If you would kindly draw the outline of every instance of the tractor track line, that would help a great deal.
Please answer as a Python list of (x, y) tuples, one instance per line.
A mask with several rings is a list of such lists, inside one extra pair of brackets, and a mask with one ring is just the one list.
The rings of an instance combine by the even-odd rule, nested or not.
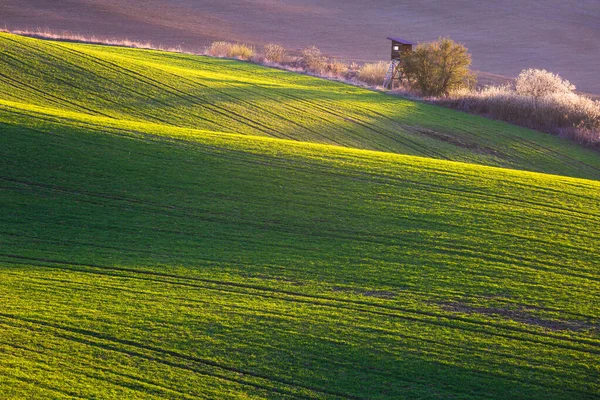
[[(19, 321), (65, 332), (64, 334), (54, 334), (69, 340), (74, 340), (81, 343), (126, 353), (139, 357), (177, 367), (181, 367), (185, 364), (174, 363), (162, 358), (155, 357), (138, 352), (120, 348), (119, 345), (128, 346), (137, 349), (192, 362), (208, 367), (216, 368), (225, 371), (257, 378), (270, 382), (281, 384), (327, 395), (356, 400), (363, 400), (365, 398), (301, 384), (288, 379), (275, 377), (252, 371), (248, 371), (235, 367), (221, 364), (215, 361), (181, 353), (177, 351), (155, 347), (127, 339), (123, 339), (102, 333), (85, 329), (65, 326), (50, 322), (27, 318), (0, 312), (0, 317)], [(277, 387), (271, 387), (239, 379), (238, 383), (253, 386), (260, 389), (276, 391), (280, 393), (298, 396), (298, 394), (283, 390)], [(206, 375), (214, 376), (233, 381), (238, 381), (221, 374), (217, 375), (205, 371)], [(193, 369), (199, 373), (204, 372)], [(83, 338), (76, 336), (80, 334)], [(111, 344), (100, 342), (105, 341)]]
[[(368, 313), (439, 326), (443, 326), (511, 339), (527, 341), (546, 345), (550, 344), (537, 337), (568, 342), (572, 342), (594, 347), (600, 347), (599, 341), (589, 339), (568, 337), (545, 332), (534, 331), (512, 326), (501, 326), (461, 316), (452, 316), (434, 312), (422, 311), (364, 301), (347, 299), (343, 300), (321, 295), (314, 295), (286, 290), (280, 290), (269, 287), (233, 282), (228, 282), (204, 278), (183, 277), (176, 275), (149, 271), (133, 270), (128, 268), (103, 266), (84, 263), (68, 262), (28, 257), (6, 254), (0, 254), (3, 257), (31, 260), (63, 265), (62, 269), (93, 273), (98, 273), (159, 282), (211, 290), (224, 291), (289, 301), (294, 301), (321, 306), (338, 308), (353, 311)], [(600, 354), (600, 349), (584, 349), (568, 344), (552, 343), (551, 345), (592, 354)], [(525, 338), (506, 333), (499, 333), (498, 329), (535, 336), (536, 338)], [(436, 320), (426, 320), (411, 316), (396, 314), (392, 311), (414, 314), (429, 318), (436, 318)], [(469, 326), (456, 326), (438, 320), (441, 318), (468, 324)], [(488, 331), (475, 328), (470, 325), (486, 326), (496, 331)], [(126, 275), (120, 275), (111, 274), (107, 271), (118, 271)], [(150, 276), (155, 278), (144, 278), (134, 274)], [(224, 289), (217, 286), (233, 287), (234, 289)], [(254, 291), (250, 292), (239, 291), (235, 289), (242, 289)], [(187, 281), (205, 283), (205, 285), (194, 283), (184, 282)], [(89, 271), (90, 267), (101, 271)], [(206, 284), (213, 285), (217, 287), (206, 286)], [(376, 310), (370, 309), (363, 307), (372, 307)], [(383, 309), (387, 311), (379, 311), (375, 309)]]

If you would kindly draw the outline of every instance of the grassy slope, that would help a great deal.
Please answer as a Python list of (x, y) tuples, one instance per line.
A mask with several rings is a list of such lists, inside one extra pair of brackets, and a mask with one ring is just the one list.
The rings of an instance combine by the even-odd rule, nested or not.
[(600, 179), (600, 158), (598, 154), (553, 136), (437, 107), (416, 103), (345, 85), (239, 62), (186, 55), (43, 41), (0, 33), (0, 102), (4, 109), (19, 111), (21, 105), (36, 105), (60, 115), (66, 111), (78, 112), (86, 115), (180, 127), (275, 137), (416, 155), (595, 179)]
[[(600, 351), (598, 293), (600, 182), (338, 147), (188, 129), (146, 122), (151, 109), (122, 103), (130, 112), (119, 121), (57, 104), (55, 109), (32, 97), (0, 106), (0, 337), (0, 385), (2, 397), (231, 398), (595, 398), (600, 393), (598, 355)], [(96, 99), (80, 99), (81, 104), (97, 110)], [(282, 74), (283, 79), (311, 79)], [(171, 118), (167, 111), (153, 115)]]

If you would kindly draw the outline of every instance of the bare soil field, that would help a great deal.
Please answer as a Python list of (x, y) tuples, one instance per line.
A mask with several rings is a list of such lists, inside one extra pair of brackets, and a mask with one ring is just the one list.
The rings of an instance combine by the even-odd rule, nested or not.
[(360, 0), (234, 0), (228, 1), (208, 0), (51, 0), (3, 0), (0, 4), (0, 26), (9, 29), (48, 29), (96, 36), (102, 38), (124, 38), (198, 50), (215, 40), (239, 41), (258, 45), (274, 41), (293, 49), (315, 44), (329, 55), (352, 61), (371, 61), (389, 58), (389, 44), (385, 36), (396, 35), (415, 41), (427, 41), (446, 35), (465, 44), (473, 53), (473, 67), (483, 72), (481, 82), (498, 83), (505, 77), (513, 77), (523, 68), (534, 67), (548, 69), (573, 82), (582, 91), (600, 95), (600, 2), (596, 0), (531, 0), (526, 2), (515, 0), (499, 0), (492, 2), (469, 0), (442, 1), (438, 0), (407, 1), (377, 0), (367, 2)]

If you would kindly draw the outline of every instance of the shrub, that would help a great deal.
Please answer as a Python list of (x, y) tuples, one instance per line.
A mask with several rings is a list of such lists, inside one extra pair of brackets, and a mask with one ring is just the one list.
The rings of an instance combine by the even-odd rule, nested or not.
[(545, 70), (535, 69), (528, 69), (522, 71), (516, 79), (516, 92), (521, 95), (529, 96), (535, 99), (536, 101), (542, 97), (557, 94), (564, 94), (573, 93), (576, 87), (568, 81), (563, 79), (558, 75)]
[(276, 44), (268, 44), (264, 46), (264, 56), (266, 60), (277, 63), (281, 63), (284, 62), (286, 55), (286, 50), (283, 46)]
[(328, 61), (326, 57), (322, 55), (321, 51), (315, 46), (311, 46), (305, 48), (301, 50), (300, 62), (300, 66), (306, 71), (317, 73), (322, 73), (325, 69)]
[(434, 42), (419, 44), (413, 52), (408, 53), (403, 56), (403, 64), (404, 72), (413, 87), (425, 95), (432, 96), (448, 95), (452, 91), (462, 88), (475, 86), (475, 75), (470, 71), (471, 57), (466, 47), (448, 38), (441, 38)]
[(369, 63), (365, 64), (359, 68), (357, 77), (359, 81), (363, 82), (367, 84), (375, 86), (382, 86), (386, 75), (389, 63), (382, 61), (375, 63)]
[(221, 41), (217, 41), (212, 43), (210, 47), (207, 47), (206, 54), (211, 56), (220, 57), (236, 58), (246, 60), (250, 59), (254, 53), (254, 49), (246, 45)]

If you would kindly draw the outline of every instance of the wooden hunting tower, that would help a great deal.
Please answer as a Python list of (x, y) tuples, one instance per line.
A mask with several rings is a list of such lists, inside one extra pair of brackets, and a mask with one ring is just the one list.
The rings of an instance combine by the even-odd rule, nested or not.
[(388, 88), (393, 89), (393, 81), (401, 81), (403, 77), (401, 65), (401, 56), (412, 51), (414, 43), (398, 37), (387, 37), (387, 39), (392, 41), (391, 56), (391, 61), (383, 83), (384, 88)]
[(387, 37), (387, 39), (392, 41), (391, 60), (400, 59), (401, 55), (408, 52), (411, 52), (413, 47), (414, 43), (398, 37)]

